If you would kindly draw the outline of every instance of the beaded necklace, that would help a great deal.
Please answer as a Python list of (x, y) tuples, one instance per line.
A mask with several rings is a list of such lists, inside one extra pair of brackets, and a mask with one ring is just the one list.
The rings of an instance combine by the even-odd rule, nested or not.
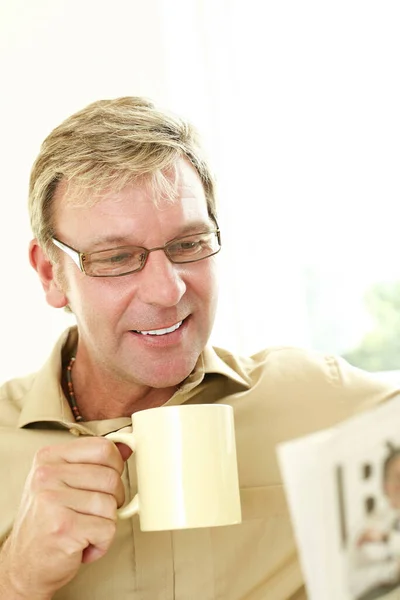
[(72, 378), (72, 368), (75, 361), (75, 357), (71, 357), (70, 361), (66, 369), (67, 388), (68, 394), (68, 401), (76, 422), (80, 422), (84, 420), (80, 413), (77, 405), (76, 398), (74, 392)]

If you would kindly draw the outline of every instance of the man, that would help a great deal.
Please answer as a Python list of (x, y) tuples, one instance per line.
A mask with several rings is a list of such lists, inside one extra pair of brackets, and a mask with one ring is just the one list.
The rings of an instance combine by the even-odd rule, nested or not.
[[(0, 499), (0, 597), (8, 600), (91, 599), (292, 600), (306, 598), (275, 454), (276, 443), (334, 424), (357, 411), (392, 397), (396, 390), (339, 360), (288, 348), (273, 348), (246, 359), (208, 345), (217, 303), (217, 254), (220, 249), (220, 234), (216, 214), (214, 182), (194, 129), (185, 121), (158, 110), (149, 102), (137, 97), (95, 102), (65, 121), (48, 136), (33, 167), (30, 186), (30, 210), (34, 239), (30, 246), (30, 260), (40, 279), (48, 303), (55, 308), (66, 307), (75, 314), (77, 326), (62, 336), (44, 367), (35, 375), (6, 383), (0, 391), (0, 476), (4, 486)], [(136, 493), (135, 463), (122, 445), (119, 449), (103, 435), (129, 426), (132, 412), (168, 404), (227, 402), (234, 410), (243, 523), (235, 526), (165, 532), (141, 532), (137, 518), (117, 522), (115, 510)]]

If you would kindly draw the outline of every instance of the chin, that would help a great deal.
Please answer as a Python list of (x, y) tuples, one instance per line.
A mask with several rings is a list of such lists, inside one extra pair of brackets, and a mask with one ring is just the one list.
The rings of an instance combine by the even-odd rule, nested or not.
[(166, 388), (180, 385), (192, 372), (197, 362), (197, 357), (191, 360), (179, 361), (174, 361), (166, 365), (165, 364), (156, 366), (154, 370), (145, 377), (146, 385), (156, 388)]
[(178, 386), (189, 376), (191, 371), (189, 371), (182, 375), (176, 375), (172, 377), (171, 376), (159, 377), (152, 377), (146, 378), (146, 385), (150, 387), (160, 389), (174, 387)]

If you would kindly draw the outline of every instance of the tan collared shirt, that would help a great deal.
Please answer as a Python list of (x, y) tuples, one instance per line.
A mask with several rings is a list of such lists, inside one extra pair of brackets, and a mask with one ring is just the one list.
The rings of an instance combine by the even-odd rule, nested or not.
[[(296, 349), (279, 347), (265, 350), (249, 358), (239, 358), (224, 350), (207, 347), (201, 356), (195, 369), (167, 404), (222, 402), (233, 406), (234, 412), (243, 523), (233, 526), (165, 532), (140, 532), (138, 517), (118, 522), (116, 538), (106, 556), (94, 563), (82, 566), (74, 580), (55, 594), (54, 600), (305, 600), (305, 594), (275, 452), (276, 444), (334, 424), (359, 411), (392, 397), (397, 391), (393, 386), (338, 359)], [(4, 384), (0, 389), (0, 544), (11, 530), (25, 480), (37, 449), (45, 445), (75, 440), (78, 435), (102, 435), (130, 425), (130, 419), (122, 418), (76, 424), (60, 384), (62, 362), (76, 345), (77, 333), (74, 327), (62, 336), (44, 367), (36, 374)], [(128, 460), (123, 478), (128, 499), (137, 492), (133, 457)]]

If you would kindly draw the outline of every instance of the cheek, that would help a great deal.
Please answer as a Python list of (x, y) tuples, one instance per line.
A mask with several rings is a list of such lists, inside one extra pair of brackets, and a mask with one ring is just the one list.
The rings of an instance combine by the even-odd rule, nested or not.
[(68, 280), (68, 298), (71, 308), (77, 317), (81, 317), (93, 315), (99, 320), (105, 317), (109, 320), (115, 320), (115, 317), (121, 313), (129, 303), (131, 298), (131, 291), (127, 285), (121, 285), (122, 279), (118, 281), (111, 278), (91, 278), (86, 276), (80, 277), (78, 276)]
[(215, 312), (218, 299), (219, 287), (219, 280), (217, 268), (214, 266), (210, 270), (208, 282), (209, 302), (212, 307), (214, 312)]
[(187, 280), (191, 288), (205, 301), (211, 304), (216, 301), (218, 293), (218, 272), (215, 260), (211, 259), (209, 263), (198, 263), (198, 269), (196, 272), (188, 273)]

